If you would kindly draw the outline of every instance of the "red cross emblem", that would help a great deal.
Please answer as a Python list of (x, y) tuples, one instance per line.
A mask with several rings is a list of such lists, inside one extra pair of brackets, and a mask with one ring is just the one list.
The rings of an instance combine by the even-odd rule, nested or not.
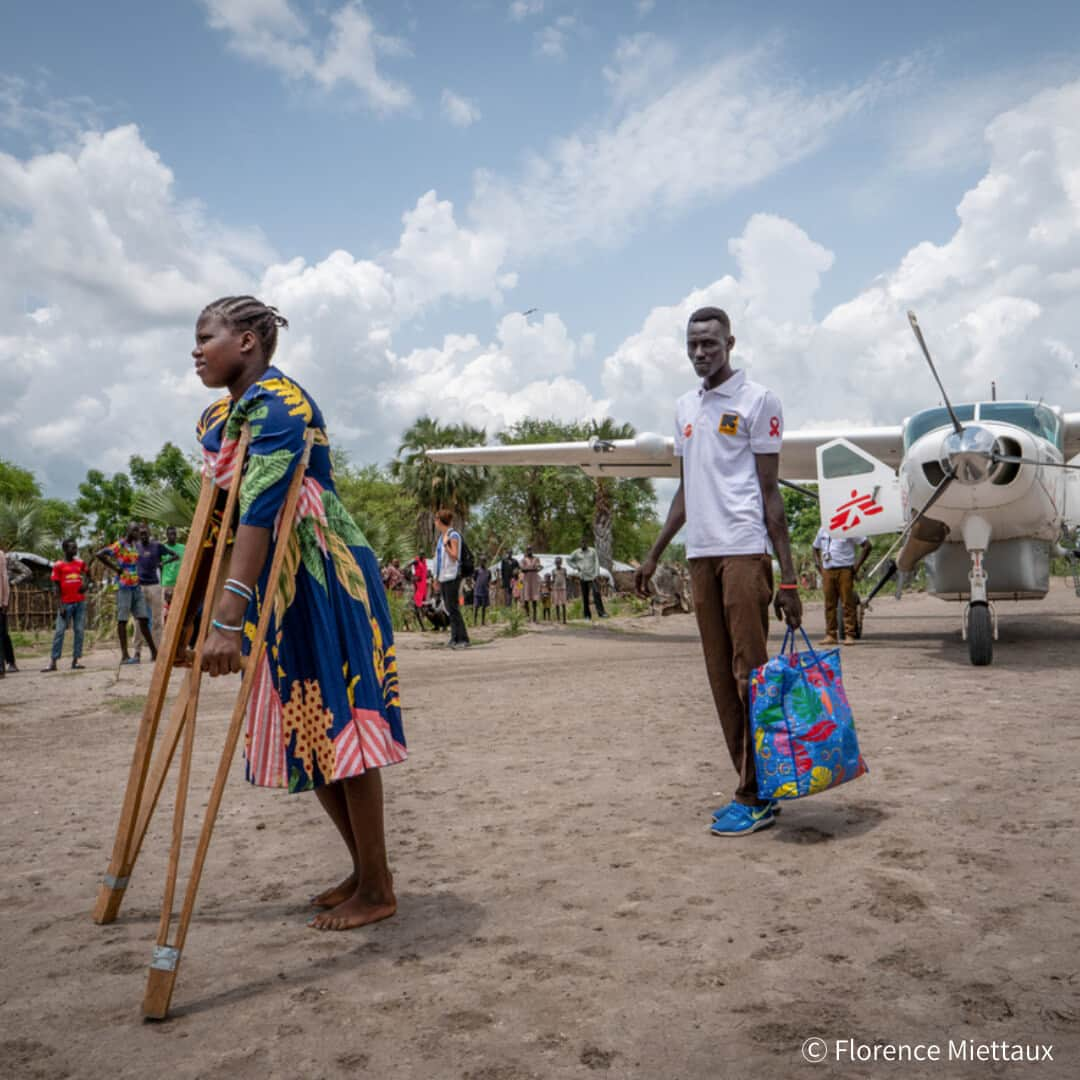
[(830, 520), (829, 526), (831, 530), (841, 528), (845, 533), (859, 524), (863, 517), (869, 517), (883, 512), (883, 507), (877, 504), (871, 494), (859, 495), (857, 491), (853, 490), (849, 501), (838, 508)]

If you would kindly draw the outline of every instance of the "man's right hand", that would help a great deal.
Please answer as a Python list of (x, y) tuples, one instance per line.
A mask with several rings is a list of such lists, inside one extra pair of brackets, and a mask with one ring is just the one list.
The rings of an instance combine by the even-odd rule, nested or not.
[(650, 599), (651, 595), (648, 588), (649, 583), (657, 568), (657, 559), (648, 555), (635, 572), (635, 592), (641, 599)]

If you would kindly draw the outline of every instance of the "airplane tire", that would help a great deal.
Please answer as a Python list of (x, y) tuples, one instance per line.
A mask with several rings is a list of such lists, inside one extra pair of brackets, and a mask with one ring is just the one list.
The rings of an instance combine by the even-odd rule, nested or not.
[(970, 606), (968, 621), (968, 644), (971, 663), (976, 666), (987, 666), (992, 662), (993, 650), (993, 640), (992, 619), (988, 606), (983, 603), (975, 603)]

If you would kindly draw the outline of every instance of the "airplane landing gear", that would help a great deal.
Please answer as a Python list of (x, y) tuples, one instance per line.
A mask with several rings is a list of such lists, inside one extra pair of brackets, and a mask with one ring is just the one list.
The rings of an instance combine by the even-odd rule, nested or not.
[(970, 600), (964, 610), (962, 631), (969, 648), (969, 659), (974, 666), (987, 666), (993, 661), (993, 641), (997, 639), (997, 624), (996, 613), (987, 598), (987, 579), (983, 566), (984, 549), (969, 549), (971, 564), (969, 576), (970, 588)]
[(985, 602), (967, 604), (964, 615), (964, 636), (968, 642), (970, 662), (975, 666), (988, 666), (993, 660), (993, 642), (997, 635), (996, 618), (991, 606)]

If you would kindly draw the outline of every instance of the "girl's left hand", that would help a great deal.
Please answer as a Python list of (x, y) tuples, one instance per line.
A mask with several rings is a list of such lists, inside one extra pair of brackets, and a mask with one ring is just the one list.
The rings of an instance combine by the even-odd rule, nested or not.
[(239, 672), (242, 668), (243, 660), (241, 649), (242, 634), (236, 632), (220, 631), (212, 627), (205, 641), (202, 657), (202, 670), (212, 677)]

